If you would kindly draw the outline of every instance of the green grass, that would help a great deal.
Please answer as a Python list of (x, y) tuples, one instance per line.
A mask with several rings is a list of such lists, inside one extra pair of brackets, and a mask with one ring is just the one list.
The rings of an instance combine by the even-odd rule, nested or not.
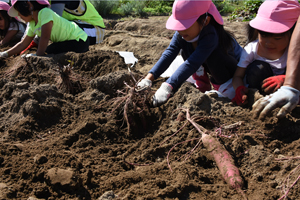
[[(154, 16), (171, 15), (172, 11), (173, 0), (104, 0), (100, 1), (96, 0), (91, 0), (91, 2), (102, 17), (105, 17), (113, 14), (125, 17), (130, 17), (128, 16), (137, 17)], [(231, 19), (241, 18), (245, 21), (246, 20), (250, 20), (255, 16), (257, 11), (259, 7), (262, 2), (261, 0), (213, 0), (214, 3), (219, 11), (223, 15), (230, 15)]]
[(241, 6), (237, 7), (232, 13), (231, 12), (230, 19), (234, 20), (237, 19), (244, 21), (249, 21), (253, 19), (256, 15), (259, 8), (263, 1), (261, 0), (246, 0), (248, 1), (244, 1), (243, 6)]

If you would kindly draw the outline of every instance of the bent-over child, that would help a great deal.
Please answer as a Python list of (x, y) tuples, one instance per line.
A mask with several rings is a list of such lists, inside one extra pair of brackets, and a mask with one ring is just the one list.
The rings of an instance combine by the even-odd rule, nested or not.
[[(202, 93), (211, 89), (211, 83), (216, 89), (221, 85), (233, 77), (240, 55), (242, 48), (230, 33), (226, 31), (223, 26), (223, 19), (212, 1), (176, 0), (173, 5), (172, 14), (167, 21), (166, 28), (172, 30), (176, 30), (169, 46), (163, 53), (159, 60), (149, 72), (145, 78), (138, 83), (138, 89), (147, 87), (151, 87), (153, 81), (159, 77), (170, 65), (180, 51), (184, 61), (179, 67), (161, 86), (156, 92), (152, 99), (153, 106), (158, 106), (165, 103), (172, 94), (192, 75), (196, 82), (196, 86)], [(202, 66), (205, 68), (199, 74), (195, 72)], [(212, 76), (210, 80), (207, 73)]]
[[(67, 20), (61, 17), (54, 12), (49, 8), (49, 2), (46, 0), (32, 0), (28, 1), (12, 0), (12, 6), (7, 13), (12, 17), (18, 16), (24, 21), (29, 23), (28, 26), (29, 26), (27, 34), (22, 40), (13, 47), (6, 51), (0, 53), (0, 57), (7, 57), (19, 53), (23, 50), (30, 44), (34, 37), (36, 35), (40, 37), (40, 42), (36, 54), (38, 56), (42, 56), (46, 54), (54, 54), (66, 52), (71, 51), (78, 53), (85, 52), (89, 50), (89, 42), (87, 34), (75, 23)], [(53, 42), (48, 46), (49, 41)]]
[(300, 13), (300, 7), (297, 0), (280, 0), (278, 1), (266, 0), (260, 6), (256, 17), (249, 22), (248, 31), (248, 39), (249, 43), (245, 46), (238, 64), (238, 67), (233, 78), (233, 86), (235, 90), (235, 97), (231, 100), (238, 105), (243, 105), (247, 103), (247, 98), (248, 88), (254, 88), (259, 90), (263, 94), (269, 94), (274, 92), (282, 86), (284, 81), (286, 68), (288, 47), (293, 30)]
[[(93, 5), (89, 0), (80, 0), (64, 1), (56, 0), (51, 2), (51, 9), (59, 15), (66, 19), (70, 21), (74, 21), (81, 28), (86, 32), (89, 38), (90, 45), (98, 44), (102, 42), (105, 34), (105, 25), (103, 19)], [(35, 37), (28, 47), (20, 53), (23, 54), (27, 50), (38, 46), (39, 38)]]

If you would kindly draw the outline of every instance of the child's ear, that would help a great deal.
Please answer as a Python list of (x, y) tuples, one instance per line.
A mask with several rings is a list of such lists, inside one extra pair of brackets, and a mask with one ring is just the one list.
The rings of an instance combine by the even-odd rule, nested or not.
[(207, 16), (206, 22), (204, 26), (206, 26), (210, 23), (211, 17), (212, 16)]
[(29, 11), (32, 11), (33, 10), (33, 6), (31, 2), (28, 1), (28, 3), (27, 1), (28, 5)]

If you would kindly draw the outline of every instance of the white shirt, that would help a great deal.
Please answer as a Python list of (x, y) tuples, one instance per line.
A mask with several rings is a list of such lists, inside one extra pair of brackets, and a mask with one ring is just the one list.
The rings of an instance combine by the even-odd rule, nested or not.
[(288, 47), (286, 49), (283, 55), (279, 58), (275, 60), (270, 60), (260, 56), (257, 54), (258, 44), (258, 40), (256, 40), (246, 45), (243, 50), (238, 64), (237, 63), (238, 66), (243, 68), (247, 68), (247, 66), (255, 60), (258, 60), (263, 61), (269, 63), (271, 67), (274, 74), (275, 75), (281, 75), (285, 73), (285, 70), (287, 61), (287, 57)]
[(24, 34), (25, 30), (26, 27), (20, 22), (14, 23), (15, 22), (11, 22), (9, 26), (8, 31), (15, 30), (19, 30), (15, 36), (17, 38), (22, 38), (23, 34)]

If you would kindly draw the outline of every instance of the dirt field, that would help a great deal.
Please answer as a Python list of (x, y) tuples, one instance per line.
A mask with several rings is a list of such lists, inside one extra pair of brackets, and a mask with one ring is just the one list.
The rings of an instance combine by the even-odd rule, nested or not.
[[(92, 46), (89, 52), (80, 54), (70, 52), (53, 56), (23, 58), (16, 56), (0, 61), (0, 140), (0, 199), (77, 199), (127, 199), (206, 200), (243, 199), (239, 192), (229, 187), (221, 177), (220, 172), (208, 151), (201, 144), (190, 154), (201, 136), (191, 123), (186, 123), (185, 113), (181, 108), (188, 108), (191, 115), (198, 115), (196, 122), (214, 136), (232, 155), (244, 181), (243, 189), (249, 200), (278, 200), (300, 174), (300, 170), (295, 168), (300, 164), (299, 160), (293, 159), (279, 161), (275, 159), (300, 156), (300, 108), (297, 108), (285, 118), (280, 120), (273, 116), (263, 121), (252, 118), (251, 105), (244, 108), (236, 106), (228, 99), (205, 95), (197, 90), (192, 84), (186, 82), (165, 105), (155, 108), (149, 106), (149, 98), (166, 78), (160, 78), (154, 82), (153, 90), (134, 93), (132, 89), (134, 85), (133, 76), (137, 80), (144, 76), (155, 63), (169, 43), (174, 32), (165, 29), (166, 17), (152, 17), (147, 19), (105, 20), (107, 27), (105, 41), (101, 44)], [(225, 21), (225, 28), (233, 32), (240, 44), (244, 45), (246, 40), (244, 22), (231, 22)], [(132, 76), (128, 71), (123, 59), (116, 51), (131, 51), (139, 61), (132, 69)], [(300, 182), (290, 190), (287, 199), (300, 199)], [(67, 77), (68, 67), (62, 68), (70, 63), (74, 67)]]

